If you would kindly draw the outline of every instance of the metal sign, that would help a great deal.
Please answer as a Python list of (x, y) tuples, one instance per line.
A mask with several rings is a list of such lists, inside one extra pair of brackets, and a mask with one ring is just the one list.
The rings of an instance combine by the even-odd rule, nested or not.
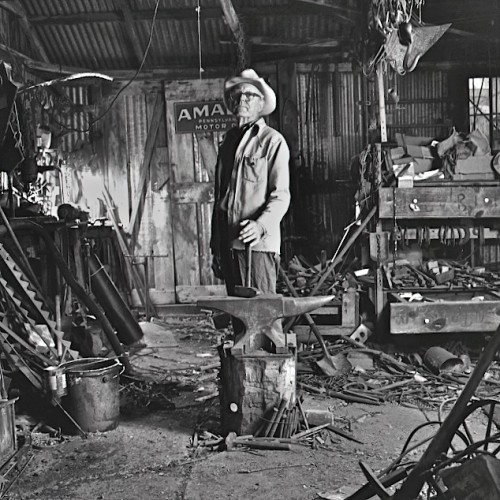
[(192, 133), (215, 132), (223, 132), (231, 128), (236, 122), (235, 116), (231, 114), (222, 100), (215, 101), (187, 102), (178, 103), (174, 103), (175, 127), (176, 133)]

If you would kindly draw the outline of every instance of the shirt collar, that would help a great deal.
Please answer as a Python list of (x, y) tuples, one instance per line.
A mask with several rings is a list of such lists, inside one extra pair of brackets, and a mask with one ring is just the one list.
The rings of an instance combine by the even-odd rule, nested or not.
[(252, 128), (252, 132), (256, 135), (266, 126), (266, 122), (262, 116), (255, 121), (249, 124), (247, 124), (241, 129), (244, 133)]

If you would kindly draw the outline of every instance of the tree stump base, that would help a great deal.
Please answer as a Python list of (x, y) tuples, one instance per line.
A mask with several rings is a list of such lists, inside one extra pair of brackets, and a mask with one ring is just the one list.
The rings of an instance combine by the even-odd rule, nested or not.
[(294, 353), (280, 354), (275, 354), (260, 350), (250, 354), (240, 355), (232, 355), (230, 347), (220, 346), (219, 349), (221, 363), (219, 387), (221, 422), (221, 430), (224, 436), (233, 431), (238, 435), (253, 435), (263, 426), (265, 417), (273, 407), (277, 407), (283, 398), (289, 399), (290, 405), (295, 404), (296, 388), (296, 361)]

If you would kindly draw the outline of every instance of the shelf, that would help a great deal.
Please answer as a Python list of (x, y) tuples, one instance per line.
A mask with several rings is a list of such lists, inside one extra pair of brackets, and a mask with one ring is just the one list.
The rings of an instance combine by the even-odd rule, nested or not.
[(420, 334), (455, 333), (494, 332), (498, 328), (500, 312), (500, 300), (496, 299), (480, 301), (466, 300), (431, 302), (395, 302), (390, 304), (390, 334)]
[(379, 188), (379, 218), (414, 219), (473, 218), (495, 218), (500, 217), (500, 186), (476, 186), (458, 185), (452, 186), (400, 188)]

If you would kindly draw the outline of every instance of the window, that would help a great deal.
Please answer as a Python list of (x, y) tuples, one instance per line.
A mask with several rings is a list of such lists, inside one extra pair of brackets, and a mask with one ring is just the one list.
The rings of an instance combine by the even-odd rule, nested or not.
[(500, 97), (499, 93), (500, 83), (500, 78), (493, 78), (486, 77), (482, 78), (469, 78), (469, 116), (470, 132), (478, 128), (489, 139), (491, 148), (496, 150), (500, 149)]

